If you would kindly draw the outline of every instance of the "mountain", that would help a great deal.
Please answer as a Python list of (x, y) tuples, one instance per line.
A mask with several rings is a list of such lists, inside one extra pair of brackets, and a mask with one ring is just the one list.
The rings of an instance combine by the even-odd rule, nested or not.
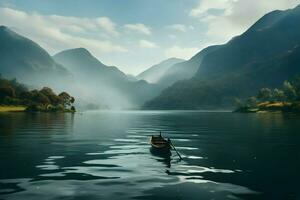
[(244, 33), (242, 35), (235, 37), (226, 44), (213, 47), (213, 50), (205, 55), (201, 59), (199, 54), (195, 56), (201, 60), (202, 60), (195, 75), (192, 79), (178, 82), (165, 90), (156, 98), (146, 103), (145, 107), (153, 109), (196, 109), (218, 107), (229, 107), (235, 97), (243, 98), (247, 96), (254, 95), (259, 88), (266, 87), (278, 87), (284, 80), (289, 79), (300, 73), (300, 22), (300, 6), (293, 9), (282, 11), (274, 11), (266, 15), (259, 20)]
[(119, 109), (130, 109), (137, 108), (147, 101), (159, 94), (161, 88), (156, 85), (150, 84), (143, 80), (137, 81), (134, 80), (113, 66), (107, 66), (102, 63), (87, 50), (83, 48), (77, 48), (63, 51), (53, 56), (56, 61), (66, 67), (73, 74), (76, 81), (75, 85), (77, 86), (70, 90), (76, 90), (83, 98), (87, 99), (92, 103), (97, 103), (110, 108)]
[(175, 58), (170, 58), (168, 59), (163, 61), (153, 66), (141, 73), (137, 76), (137, 79), (141, 80), (145, 80), (150, 83), (156, 83), (160, 82), (160, 80), (171, 67), (176, 64), (184, 61), (186, 60)]
[(176, 82), (178, 81), (191, 79), (196, 73), (204, 57), (209, 53), (217, 49), (218, 49), (219, 46), (211, 46), (209, 47), (204, 49), (190, 59), (190, 60), (182, 62), (175, 64), (168, 69), (160, 79), (158, 83), (164, 86), (170, 86)]
[(17, 78), (21, 81), (29, 84), (46, 83), (53, 80), (48, 79), (51, 75), (58, 77), (68, 76), (69, 72), (61, 65), (55, 62), (49, 54), (42, 48), (38, 44), (12, 31), (8, 28), (4, 26), (0, 26), (0, 73), (4, 76), (8, 78)]
[(112, 66), (107, 66), (102, 63), (96, 58), (87, 50), (83, 48), (75, 48), (77, 49), (72, 49), (63, 51), (53, 56), (54, 60), (59, 63), (60, 63), (64, 66), (75, 75), (79, 75), (82, 77), (91, 79), (92, 78), (96, 78), (106, 79), (110, 82), (128, 79), (128, 77), (116, 67)]
[(158, 85), (150, 84), (143, 80), (139, 81), (127, 76), (116, 67), (112, 66), (106, 66), (97, 59), (87, 50), (82, 48), (67, 50), (60, 53), (52, 57), (41, 47), (36, 43), (12, 31), (6, 27), (0, 25), (0, 73), (6, 78), (16, 78), (21, 82), (33, 88), (38, 88), (42, 86), (48, 86), (58, 91), (67, 91), (75, 97), (78, 104), (82, 105), (87, 104), (114, 109), (129, 109), (138, 108), (147, 101), (158, 95), (161, 90)]
[(125, 74), (127, 75), (127, 79), (130, 81), (134, 82), (139, 80), (136, 76), (129, 74)]
[(191, 79), (196, 73), (204, 57), (208, 54), (214, 51), (220, 47), (217, 45), (215, 46), (211, 46), (207, 48), (204, 49), (194, 56), (189, 60), (185, 61), (180, 59), (174, 58), (169, 59), (151, 67), (137, 76), (138, 79), (143, 79), (151, 83), (156, 83), (160, 85), (164, 88), (166, 88), (170, 86), (176, 82), (179, 81)]

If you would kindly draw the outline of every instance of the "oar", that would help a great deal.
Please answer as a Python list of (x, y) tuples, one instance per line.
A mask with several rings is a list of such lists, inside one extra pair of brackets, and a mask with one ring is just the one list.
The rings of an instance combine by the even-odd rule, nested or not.
[(177, 151), (175, 147), (171, 141), (170, 139), (170, 144), (173, 148), (179, 157), (181, 161), (182, 159), (182, 158), (178, 151)]

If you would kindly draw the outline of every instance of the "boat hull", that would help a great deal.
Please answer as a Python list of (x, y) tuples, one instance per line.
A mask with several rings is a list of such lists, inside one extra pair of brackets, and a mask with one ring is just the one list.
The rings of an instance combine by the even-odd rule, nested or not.
[(155, 150), (160, 151), (170, 151), (171, 147), (169, 142), (162, 137), (160, 136), (152, 136), (150, 140), (151, 147)]
[(160, 146), (151, 143), (151, 147), (154, 149), (159, 150), (170, 150), (171, 148), (169, 144), (162, 145), (158, 145)]

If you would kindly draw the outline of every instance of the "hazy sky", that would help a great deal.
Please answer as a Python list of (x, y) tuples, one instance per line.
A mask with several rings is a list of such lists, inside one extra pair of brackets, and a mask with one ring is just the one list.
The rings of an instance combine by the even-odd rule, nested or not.
[(277, 9), (288, 9), (300, 4), (300, 0), (261, 0), (257, 1), (251, 0), (0, 0), (0, 24), (5, 25), (37, 42), (49, 52), (53, 54), (65, 49), (80, 47), (86, 48), (105, 64), (118, 66), (124, 73), (137, 74), (150, 66), (170, 57), (175, 57), (188, 59), (200, 50), (208, 45), (226, 42), (232, 37), (243, 32), (258, 19), (268, 12)]

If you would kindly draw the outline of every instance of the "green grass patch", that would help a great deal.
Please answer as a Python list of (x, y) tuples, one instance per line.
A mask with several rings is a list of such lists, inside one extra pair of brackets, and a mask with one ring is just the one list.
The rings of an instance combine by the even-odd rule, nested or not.
[(27, 107), (23, 106), (19, 106), (5, 105), (0, 105), (0, 112), (23, 112), (25, 111)]

